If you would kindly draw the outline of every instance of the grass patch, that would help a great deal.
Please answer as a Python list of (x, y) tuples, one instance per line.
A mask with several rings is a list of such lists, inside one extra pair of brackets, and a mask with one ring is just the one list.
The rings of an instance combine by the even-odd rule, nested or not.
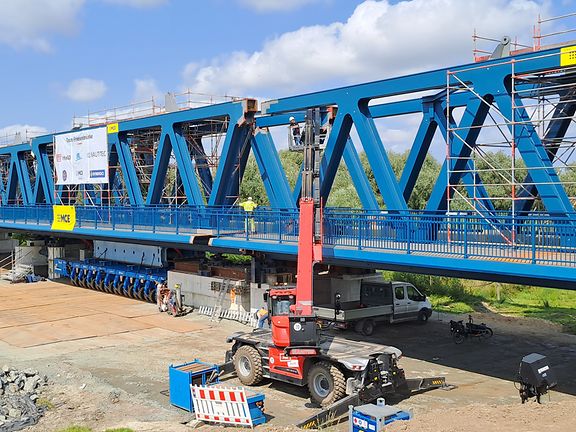
[(537, 318), (542, 319), (562, 325), (564, 331), (576, 335), (576, 291), (525, 286), (510, 284), (500, 284), (441, 277), (395, 272), (384, 272), (384, 277), (389, 280), (399, 280), (409, 282), (428, 295), (435, 311), (463, 314), (481, 310), (485, 305), (501, 314)]

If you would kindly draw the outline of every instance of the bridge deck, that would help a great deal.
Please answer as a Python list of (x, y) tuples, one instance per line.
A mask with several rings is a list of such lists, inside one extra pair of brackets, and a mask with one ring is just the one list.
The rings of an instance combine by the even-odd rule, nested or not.
[[(490, 220), (472, 215), (435, 215), (412, 213), (403, 215), (354, 211), (329, 211), (325, 213), (323, 228), (324, 254), (328, 261), (346, 262), (350, 264), (378, 266), (403, 270), (486, 278), (517, 282), (563, 286), (576, 284), (576, 232), (571, 221), (542, 215), (520, 218), (501, 215)], [(75, 225), (71, 231), (52, 230), (53, 215), (51, 207), (0, 207), (0, 229), (16, 231), (31, 231), (95, 238), (102, 238), (133, 242), (141, 241), (156, 242), (178, 246), (197, 244), (199, 238), (205, 239), (201, 244), (215, 248), (254, 250), (270, 253), (292, 255), (297, 253), (298, 227), (298, 215), (296, 211), (261, 210), (249, 215), (233, 209), (159, 208), (123, 208), (85, 207), (77, 208)]]

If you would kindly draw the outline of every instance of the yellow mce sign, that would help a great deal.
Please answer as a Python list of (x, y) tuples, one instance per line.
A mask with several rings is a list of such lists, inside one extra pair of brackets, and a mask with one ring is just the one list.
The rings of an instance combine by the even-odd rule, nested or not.
[(118, 133), (119, 131), (119, 124), (117, 123), (107, 124), (107, 133), (109, 134)]
[(576, 63), (576, 46), (572, 45), (574, 46), (570, 46), (561, 48), (560, 53), (560, 65), (563, 66), (568, 66), (575, 65)]
[(71, 231), (75, 228), (76, 217), (75, 206), (57, 205), (53, 205), (53, 220), (51, 228), (53, 230), (67, 231)]

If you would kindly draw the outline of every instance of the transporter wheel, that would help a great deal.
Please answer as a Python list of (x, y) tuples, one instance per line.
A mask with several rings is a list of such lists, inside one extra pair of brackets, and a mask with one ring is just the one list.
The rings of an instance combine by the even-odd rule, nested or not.
[(136, 291), (135, 289), (135, 297), (140, 300), (144, 300), (144, 286), (141, 285)]
[(346, 381), (342, 372), (334, 365), (325, 361), (320, 361), (310, 368), (307, 379), (309, 392), (313, 401), (323, 406), (328, 406), (344, 397), (346, 393)]
[(263, 369), (261, 356), (257, 350), (252, 346), (244, 345), (239, 348), (234, 355), (234, 362), (235, 372), (242, 384), (247, 385), (255, 385), (261, 382), (263, 378)]
[(491, 328), (487, 327), (486, 328), (481, 335), (481, 338), (486, 339), (488, 339), (492, 337), (493, 335), (493, 331)]

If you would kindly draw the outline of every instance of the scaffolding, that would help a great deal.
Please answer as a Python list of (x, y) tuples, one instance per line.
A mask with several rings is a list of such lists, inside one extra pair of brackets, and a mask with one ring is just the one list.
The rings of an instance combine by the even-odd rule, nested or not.
[[(493, 101), (479, 94), (471, 84), (460, 78), (459, 73), (447, 72), (447, 127), (446, 146), (447, 174), (447, 209), (448, 213), (471, 212), (485, 216), (504, 212), (513, 218), (544, 209), (538, 190), (545, 184), (551, 185), (565, 191), (573, 208), (576, 201), (576, 130), (573, 119), (576, 109), (576, 83), (572, 78), (576, 71), (576, 66), (565, 66), (560, 69), (526, 74), (516, 73), (517, 65), (521, 60), (510, 57), (501, 60), (511, 66), (511, 90), (512, 114), (505, 115)], [(463, 110), (449, 105), (455, 94), (464, 92), (489, 107), (487, 116), (482, 126), (461, 126), (457, 124), (458, 110)], [(552, 166), (546, 163), (540, 167), (527, 167), (517, 146), (518, 139), (532, 139), (543, 147)], [(544, 183), (535, 180), (538, 170), (546, 170), (551, 181)], [(478, 138), (473, 142), (467, 139), (473, 127), (480, 127)], [(457, 150), (459, 146), (466, 146), (464, 158)], [(466, 70), (479, 69), (489, 67), (480, 65)]]
[[(119, 107), (89, 113), (85, 116), (74, 116), (72, 128), (95, 127), (117, 122), (154, 116), (170, 112), (192, 109), (215, 104), (243, 100), (239, 96), (218, 96), (194, 92), (187, 90), (181, 93), (166, 94), (165, 105), (160, 105), (156, 98)], [(186, 142), (195, 170), (196, 178), (206, 202), (212, 187), (212, 180), (215, 175), (220, 159), (222, 142), (227, 132), (231, 119), (227, 116), (182, 123), (182, 134)], [(79, 205), (98, 205), (104, 203), (119, 205), (129, 205), (130, 201), (121, 165), (117, 162), (108, 166), (113, 180), (111, 184), (63, 186), (60, 190), (56, 189), (54, 198), (56, 203)], [(162, 135), (160, 126), (129, 131), (125, 138), (129, 146), (142, 194), (145, 200), (150, 189), (155, 163)], [(189, 205), (178, 170), (176, 159), (172, 150), (163, 184), (159, 205)], [(51, 168), (54, 174), (53, 153), (53, 145), (47, 145), (47, 153)], [(115, 154), (117, 149), (113, 149), (109, 160), (119, 161)]]

